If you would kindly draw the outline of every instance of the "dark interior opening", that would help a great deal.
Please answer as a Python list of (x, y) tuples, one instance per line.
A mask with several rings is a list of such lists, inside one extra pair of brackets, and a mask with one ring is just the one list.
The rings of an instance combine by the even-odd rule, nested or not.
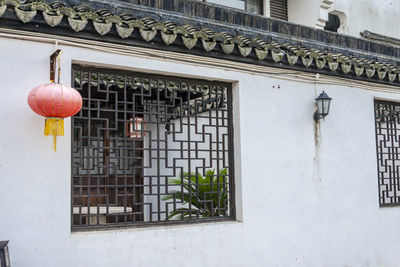
[(326, 27), (325, 25), (324, 30), (335, 32), (337, 32), (338, 28), (339, 28), (341, 23), (339, 18), (338, 16), (333, 14), (329, 14), (329, 18), (327, 22), (326, 23)]

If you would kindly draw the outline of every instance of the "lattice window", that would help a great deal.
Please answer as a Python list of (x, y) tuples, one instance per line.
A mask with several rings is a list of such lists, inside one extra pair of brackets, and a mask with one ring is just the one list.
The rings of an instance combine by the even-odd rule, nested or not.
[(379, 200), (380, 206), (396, 206), (400, 205), (400, 126), (400, 103), (375, 100), (376, 135), (378, 172), (379, 190)]
[(72, 120), (72, 229), (146, 224), (188, 222), (203, 220), (230, 220), (234, 218), (233, 147), (232, 105), (231, 84), (153, 75), (147, 74), (73, 66), (73, 85), (83, 96), (83, 108)]

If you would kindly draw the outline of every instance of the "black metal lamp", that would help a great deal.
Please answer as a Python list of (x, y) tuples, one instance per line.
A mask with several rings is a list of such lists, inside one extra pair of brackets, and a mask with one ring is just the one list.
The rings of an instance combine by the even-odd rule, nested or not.
[(316, 100), (318, 108), (315, 112), (313, 117), (315, 122), (318, 122), (321, 118), (325, 118), (328, 115), (330, 107), (330, 103), (332, 99), (323, 91), (315, 100)]

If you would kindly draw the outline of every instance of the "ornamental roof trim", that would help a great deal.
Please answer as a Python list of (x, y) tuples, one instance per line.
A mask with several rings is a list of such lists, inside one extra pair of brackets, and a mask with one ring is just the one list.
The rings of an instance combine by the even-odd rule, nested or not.
[(140, 18), (130, 13), (116, 14), (104, 9), (94, 10), (87, 6), (69, 6), (63, 2), (57, 2), (47, 3), (42, 0), (37, 0), (22, 2), (18, 0), (0, 0), (0, 20), (8, 8), (13, 9), (18, 20), (24, 23), (30, 23), (41, 10), (45, 22), (52, 27), (58, 26), (65, 16), (70, 27), (76, 32), (83, 31), (90, 21), (96, 32), (102, 36), (107, 35), (114, 25), (120, 38), (125, 39), (130, 37), (135, 29), (139, 31), (142, 39), (147, 42), (152, 41), (158, 33), (166, 46), (176, 43), (180, 37), (183, 44), (189, 50), (195, 47), (199, 40), (204, 52), (212, 52), (219, 44), (224, 54), (230, 55), (237, 48), (241, 57), (248, 57), (252, 54), (260, 61), (269, 60), (275, 63), (287, 64), (292, 66), (301, 64), (305, 68), (313, 68), (317, 70), (325, 69), (331, 72), (339, 72), (348, 76), (365, 77), (371, 80), (384, 81), (394, 85), (400, 86), (400, 68), (398, 63), (390, 63), (365, 57), (353, 57), (339, 53), (334, 53), (292, 44), (239, 34), (235, 35), (227, 32), (219, 32), (205, 28), (199, 28), (192, 25), (181, 25), (167, 20), (163, 21), (148, 17)]

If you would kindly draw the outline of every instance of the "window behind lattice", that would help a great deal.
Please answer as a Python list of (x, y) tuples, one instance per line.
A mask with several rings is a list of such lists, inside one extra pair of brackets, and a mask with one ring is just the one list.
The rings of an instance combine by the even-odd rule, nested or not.
[(83, 109), (72, 118), (72, 225), (74, 229), (93, 227), (132, 225), (159, 223), (230, 219), (234, 218), (233, 163), (233, 139), (231, 85), (226, 83), (187, 79), (121, 71), (99, 69), (73, 66), (73, 85), (83, 96)]
[(229, 7), (231, 7), (239, 9), (246, 10), (246, 11), (258, 14), (263, 14), (263, 0), (205, 0), (204, 2), (214, 3), (217, 4)]

